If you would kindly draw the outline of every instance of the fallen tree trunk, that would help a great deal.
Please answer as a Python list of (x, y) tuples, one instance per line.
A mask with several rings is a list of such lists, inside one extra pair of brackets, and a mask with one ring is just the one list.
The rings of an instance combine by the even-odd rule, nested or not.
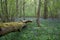
[(24, 27), (26, 27), (26, 23), (31, 22), (33, 21), (28, 20), (27, 21), (17, 22), (12, 22), (4, 23), (0, 23), (0, 36), (7, 34), (7, 33), (17, 31), (22, 31), (20, 30)]

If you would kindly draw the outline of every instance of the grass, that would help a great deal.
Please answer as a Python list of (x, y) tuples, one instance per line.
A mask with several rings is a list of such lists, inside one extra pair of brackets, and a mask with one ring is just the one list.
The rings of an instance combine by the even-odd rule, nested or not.
[(41, 19), (40, 23), (41, 21), (41, 27), (38, 27), (35, 21), (32, 23), (28, 24), (26, 28), (22, 29), (21, 32), (14, 32), (13, 34), (13, 32), (1, 37), (0, 36), (0, 40), (60, 40), (60, 22), (55, 20), (43, 20)]

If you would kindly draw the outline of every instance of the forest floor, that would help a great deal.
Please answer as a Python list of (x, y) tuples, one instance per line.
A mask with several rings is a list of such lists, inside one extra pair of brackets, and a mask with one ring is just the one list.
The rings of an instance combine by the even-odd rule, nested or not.
[[(54, 20), (48, 19), (40, 19), (41, 27), (38, 27), (35, 21), (33, 21), (33, 22), (28, 24), (26, 28), (22, 29), (21, 32), (13, 32), (1, 37), (0, 36), (0, 40), (60, 40), (60, 21), (55, 19)], [(33, 20), (33, 19), (32, 18), (32, 20)], [(35, 19), (34, 18), (34, 20), (35, 20)]]

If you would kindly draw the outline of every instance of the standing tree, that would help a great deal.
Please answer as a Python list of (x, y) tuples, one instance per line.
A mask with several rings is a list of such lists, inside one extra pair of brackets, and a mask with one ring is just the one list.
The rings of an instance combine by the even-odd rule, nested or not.
[(34, 0), (35, 8), (35, 17), (36, 15), (36, 11), (37, 7), (36, 3), (37, 5), (36, 0)]
[(23, 18), (25, 21), (25, 0), (23, 0)]
[(5, 14), (6, 19), (5, 17), (7, 23), (9, 20), (9, 16), (8, 11), (7, 7), (8, 9), (7, 4), (7, 0), (5, 0), (5, 7), (4, 5), (5, 11), (4, 9), (6, 16)]
[(20, 0), (20, 4), (19, 2), (20, 6), (18, 7), (20, 7), (19, 12), (19, 17), (22, 17), (22, 0)]
[(47, 12), (48, 14), (47, 2), (47, 0), (44, 0), (44, 19), (47, 19), (48, 15)]
[(36, 19), (38, 27), (40, 27), (40, 19), (39, 21), (40, 16), (40, 12), (41, 0), (39, 0), (38, 8), (37, 15), (37, 19)]
[(19, 13), (18, 6), (18, 0), (16, 0), (16, 15), (17, 17)]
[(3, 9), (2, 4), (2, 0), (0, 0), (1, 6), (1, 12), (0, 16), (1, 20), (2, 18), (3, 14), (2, 16)]
[(2, 0), (1, 1), (1, 12), (2, 10), (1, 15), (2, 22), (8, 22), (9, 20), (8, 15), (7, 4), (7, 0), (2, 1)]
[(3, 16), (4, 13), (3, 8), (3, 4), (2, 0), (0, 0), (1, 2), (1, 19), (3, 23), (4, 21), (4, 14)]

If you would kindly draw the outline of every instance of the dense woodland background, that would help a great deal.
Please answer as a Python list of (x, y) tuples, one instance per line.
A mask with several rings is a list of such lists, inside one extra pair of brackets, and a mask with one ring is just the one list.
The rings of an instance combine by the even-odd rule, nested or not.
[[(57, 0), (0, 0), (0, 17), (3, 21), (12, 21), (13, 20), (14, 21), (14, 18), (21, 18), (21, 17), (24, 17), (25, 18), (25, 17), (37, 17), (38, 14), (38, 9), (40, 11), (40, 17), (43, 17), (43, 18), (60, 18), (60, 6), (59, 5), (60, 5), (60, 0), (57, 1)], [(40, 6), (39, 8), (38, 6)], [(40, 2), (39, 2), (40, 1)], [(39, 9), (40, 9), (40, 10)]]
[[(11, 33), (5, 36), (0, 38), (2, 40), (17, 40), (17, 39), (20, 40), (21, 39), (21, 40), (60, 40), (60, 38), (59, 38), (60, 36), (59, 35), (60, 35), (60, 21), (59, 20), (60, 20), (60, 0), (0, 0), (0, 22), (15, 22), (15, 21), (20, 21), (20, 20), (33, 20), (33, 23), (28, 25), (28, 27), (25, 29), (22, 30), (22, 32)], [(17, 36), (18, 33), (19, 37)], [(14, 37), (15, 35), (16, 37)], [(27, 35), (29, 35), (27, 36)], [(30, 26), (31, 26), (31, 27)], [(39, 27), (38, 27), (39, 26)], [(30, 32), (30, 33), (29, 32)], [(14, 34), (14, 35), (13, 35)], [(20, 34), (21, 34), (21, 35)], [(8, 36), (9, 35), (9, 36)], [(33, 36), (32, 36), (33, 35)], [(13, 36), (13, 37), (12, 36)], [(14, 39), (15, 38), (15, 39)]]

